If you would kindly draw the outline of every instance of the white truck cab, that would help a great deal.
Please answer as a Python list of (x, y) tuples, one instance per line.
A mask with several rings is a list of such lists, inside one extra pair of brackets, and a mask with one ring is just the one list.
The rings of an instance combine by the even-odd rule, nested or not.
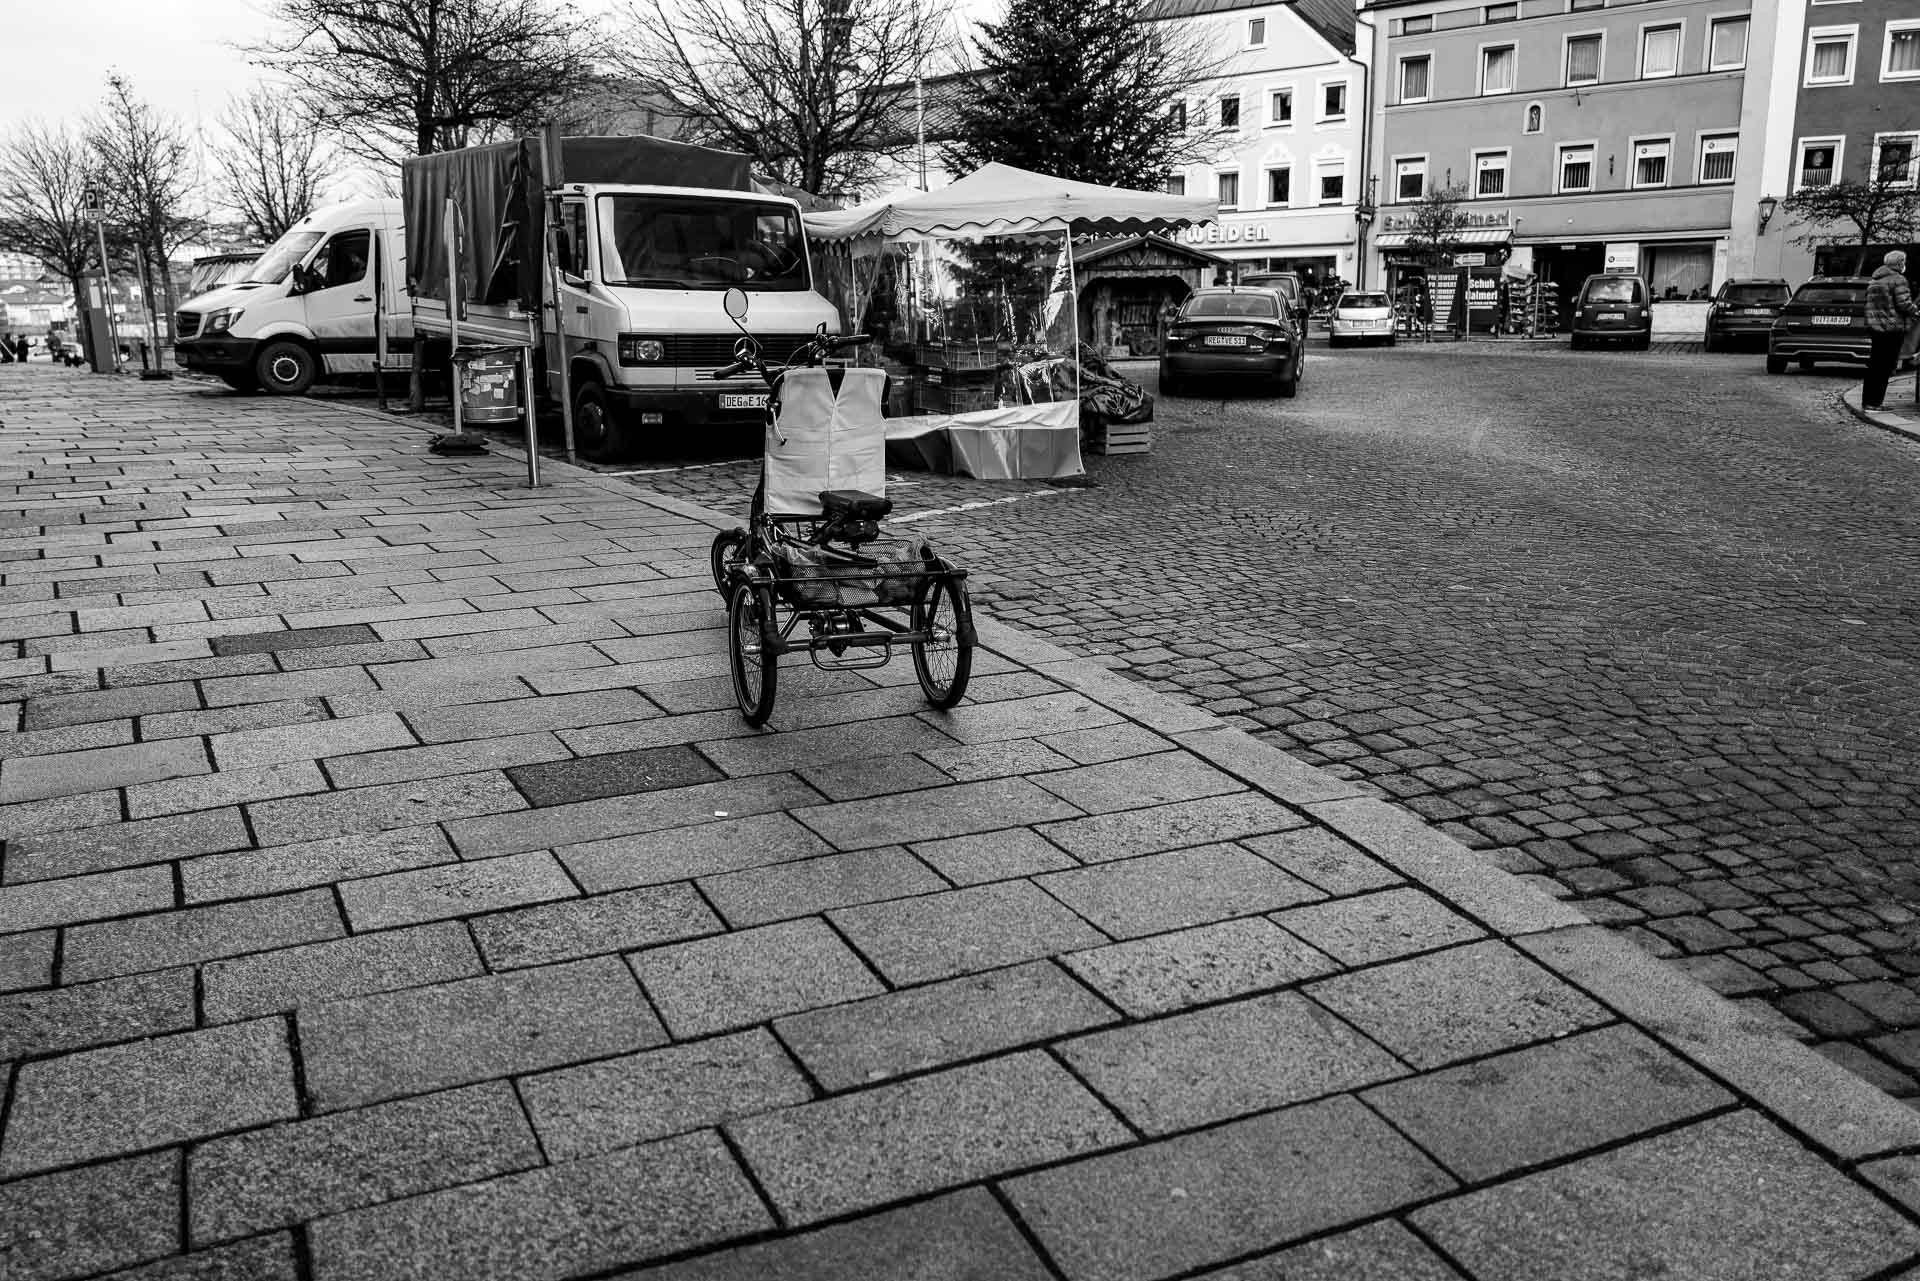
[(264, 252), (240, 280), (186, 302), (176, 316), (176, 360), (187, 369), (216, 375), (238, 389), (297, 395), (326, 375), (373, 371), (381, 329), (385, 329), (387, 368), (407, 366), (413, 321), (405, 287), (403, 210), (399, 199), (362, 199), (318, 210), (304, 218)]
[[(769, 360), (783, 361), (822, 324), (837, 334), (841, 321), (833, 305), (815, 291), (798, 207), (791, 199), (763, 193), (655, 186), (568, 184), (561, 195), (559, 312), (574, 393), (577, 437), (589, 453), (618, 453), (621, 440), (665, 435), (665, 429), (757, 421), (767, 390), (750, 380), (716, 381), (712, 373), (730, 362), (741, 333), (724, 311), (726, 289), (740, 287), (752, 296), (753, 333)], [(549, 335), (548, 361), (557, 354)]]

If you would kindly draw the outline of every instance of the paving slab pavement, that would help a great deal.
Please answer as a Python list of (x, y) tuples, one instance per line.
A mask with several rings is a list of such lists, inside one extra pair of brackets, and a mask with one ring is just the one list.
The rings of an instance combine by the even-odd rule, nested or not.
[(907, 665), (829, 676), (790, 666), (770, 729), (750, 731), (733, 712), (705, 549), (718, 516), (551, 462), (537, 491), (512, 456), (436, 459), (417, 425), (363, 411), (32, 367), (0, 370), (0, 783), (0, 1275), (38, 1281), (95, 1276), (901, 1278), (1883, 1278), (1920, 1264), (1920, 1115), (1787, 1036), (1765, 1010), (1730, 1004), (1399, 809), (1037, 638), (985, 620), (971, 697), (949, 713), (926, 709)]

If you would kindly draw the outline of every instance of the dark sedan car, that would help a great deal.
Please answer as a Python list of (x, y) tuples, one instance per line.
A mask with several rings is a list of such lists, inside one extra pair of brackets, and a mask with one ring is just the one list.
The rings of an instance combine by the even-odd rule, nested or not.
[(1723, 283), (1711, 301), (1704, 332), (1704, 348), (1709, 352), (1723, 350), (1742, 340), (1763, 343), (1767, 341), (1774, 322), (1791, 293), (1791, 286), (1784, 279), (1732, 279)]
[(1305, 358), (1303, 335), (1290, 319), (1285, 301), (1275, 290), (1252, 288), (1207, 288), (1193, 293), (1170, 323), (1160, 364), (1160, 388), (1163, 395), (1181, 395), (1195, 379), (1262, 379), (1273, 383), (1283, 397), (1295, 396)]
[(1784, 304), (1770, 331), (1766, 368), (1769, 374), (1784, 373), (1789, 363), (1797, 360), (1803, 370), (1811, 370), (1817, 362), (1868, 363), (1872, 337), (1865, 320), (1866, 295), (1870, 281), (1863, 277), (1816, 277), (1801, 285)]

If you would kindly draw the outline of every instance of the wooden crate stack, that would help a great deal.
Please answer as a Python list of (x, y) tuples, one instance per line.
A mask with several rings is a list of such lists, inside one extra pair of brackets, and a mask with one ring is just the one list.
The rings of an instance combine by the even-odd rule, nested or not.
[(1150, 422), (1132, 423), (1110, 423), (1098, 418), (1094, 424), (1083, 431), (1083, 447), (1087, 452), (1106, 455), (1145, 454), (1150, 452)]

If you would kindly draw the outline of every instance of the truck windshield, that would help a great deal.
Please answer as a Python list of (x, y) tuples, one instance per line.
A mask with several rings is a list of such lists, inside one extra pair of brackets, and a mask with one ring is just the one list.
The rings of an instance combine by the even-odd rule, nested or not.
[(600, 197), (601, 274), (608, 285), (722, 290), (735, 285), (750, 291), (804, 291), (810, 284), (799, 218), (792, 206), (637, 194)]
[(324, 232), (315, 230), (292, 230), (285, 234), (262, 254), (245, 277), (246, 282), (264, 284), (277, 284), (323, 239)]

